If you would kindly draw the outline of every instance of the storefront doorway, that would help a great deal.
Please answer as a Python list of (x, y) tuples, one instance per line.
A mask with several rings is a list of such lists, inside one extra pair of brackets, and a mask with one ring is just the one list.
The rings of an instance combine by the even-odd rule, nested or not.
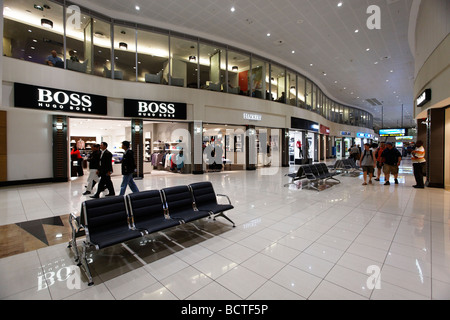
[(113, 154), (113, 172), (112, 176), (117, 176), (121, 175), (121, 162), (123, 157), (124, 151), (121, 147), (124, 140), (131, 141), (131, 121), (127, 120), (112, 120), (96, 119), (74, 118), (70, 118), (69, 125), (69, 155), (75, 146), (79, 151), (82, 159), (77, 161), (73, 156), (69, 156), (69, 171), (72, 179), (83, 176), (89, 168), (88, 159), (92, 151), (92, 146), (104, 142), (108, 143), (108, 150)]

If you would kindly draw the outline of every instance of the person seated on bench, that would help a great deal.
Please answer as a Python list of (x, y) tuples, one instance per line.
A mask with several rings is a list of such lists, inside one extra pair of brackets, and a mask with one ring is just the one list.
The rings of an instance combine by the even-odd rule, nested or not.
[(56, 67), (60, 68), (64, 68), (64, 63), (62, 59), (57, 56), (57, 54), (56, 50), (52, 50), (50, 55), (47, 57), (46, 61), (45, 61), (47, 65)]

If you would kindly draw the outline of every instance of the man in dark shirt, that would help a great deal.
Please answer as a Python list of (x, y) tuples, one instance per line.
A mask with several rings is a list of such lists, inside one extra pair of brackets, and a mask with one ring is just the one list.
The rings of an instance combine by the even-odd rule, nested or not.
[(386, 144), (387, 148), (382, 152), (381, 156), (384, 160), (383, 171), (385, 175), (385, 181), (386, 181), (384, 185), (390, 185), (389, 178), (390, 178), (390, 174), (394, 174), (395, 184), (398, 184), (398, 178), (399, 166), (401, 162), (402, 157), (399, 151), (395, 148), (394, 148), (392, 143), (389, 142)]
[(122, 162), (122, 172), (123, 178), (120, 190), (120, 195), (124, 195), (127, 187), (128, 185), (134, 194), (134, 192), (139, 192), (139, 190), (135, 183), (133, 179), (133, 175), (136, 168), (136, 166), (133, 152), (130, 148), (130, 141), (122, 141), (122, 148), (125, 152)]
[(108, 145), (106, 142), (102, 142), (100, 146), (101, 151), (100, 160), (100, 164), (99, 168), (97, 172), (100, 177), (100, 182), (99, 182), (97, 191), (95, 195), (91, 196), (91, 198), (99, 198), (101, 192), (102, 192), (107, 188), (109, 192), (108, 196), (114, 196), (115, 192), (113, 184), (111, 180), (111, 174), (113, 173), (112, 162), (112, 154), (107, 149)]
[(91, 194), (92, 190), (95, 185), (95, 184), (99, 182), (99, 177), (97, 174), (98, 168), (99, 170), (101, 152), (100, 151), (100, 144), (96, 144), (92, 146), (92, 152), (89, 157), (87, 161), (89, 162), (89, 175), (87, 181), (86, 191), (82, 194), (85, 195)]

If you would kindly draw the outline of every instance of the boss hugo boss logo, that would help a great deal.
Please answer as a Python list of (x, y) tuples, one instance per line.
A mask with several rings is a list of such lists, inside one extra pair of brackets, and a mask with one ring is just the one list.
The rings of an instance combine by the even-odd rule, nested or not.
[(166, 117), (171, 118), (175, 117), (175, 105), (170, 103), (169, 104), (165, 103), (159, 103), (153, 102), (149, 103), (141, 101), (139, 101), (138, 104), (138, 110), (139, 116), (144, 117), (148, 116), (155, 117)]
[(51, 88), (15, 83), (14, 86), (14, 100), (15, 107), (52, 111), (83, 113), (102, 115), (107, 115), (107, 98), (102, 96)]
[(153, 119), (172, 119), (187, 120), (187, 103), (180, 103), (160, 101), (148, 101), (142, 100), (124, 99), (124, 116), (127, 117), (152, 118)]
[(39, 95), (38, 102), (38, 106), (43, 107), (57, 109), (64, 109), (68, 104), (70, 110), (73, 110), (91, 112), (92, 103), (91, 96), (87, 95), (81, 95), (76, 93), (68, 94), (62, 91), (58, 91), (53, 93), (51, 90), (43, 89), (38, 88)]

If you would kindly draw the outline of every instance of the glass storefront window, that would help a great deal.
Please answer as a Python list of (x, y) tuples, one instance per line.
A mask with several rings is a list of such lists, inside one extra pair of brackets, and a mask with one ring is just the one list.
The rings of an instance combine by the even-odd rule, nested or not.
[(66, 51), (65, 55), (66, 59), (66, 69), (84, 73), (92, 73), (93, 65), (93, 18), (86, 14), (81, 13), (80, 20), (80, 24), (72, 23), (68, 21), (66, 24)]
[(305, 78), (304, 78), (300, 75), (297, 76), (298, 80), (297, 84), (298, 88), (298, 106), (302, 108), (306, 108), (305, 89)]
[[(171, 56), (170, 63), (170, 84), (173, 86), (197, 88), (198, 64), (199, 60), (198, 53), (198, 42), (193, 40), (176, 37), (170, 37), (170, 44), (171, 45), (170, 52)], [(203, 73), (203, 68), (200, 63), (200, 67)], [(206, 83), (201, 83), (201, 85), (206, 85)]]
[(100, 76), (111, 78), (111, 25), (110, 23), (97, 19), (93, 19), (93, 42), (94, 46), (93, 51), (93, 57), (94, 63), (93, 67), (95, 75)]
[(297, 77), (295, 73), (291, 71), (288, 71), (287, 76), (287, 86), (289, 90), (288, 101), (287, 99), (287, 104), (294, 106), (298, 105), (297, 104), (297, 98), (296, 100), (297, 94)]
[(277, 101), (277, 102), (286, 103), (286, 75), (285, 68), (274, 64), (271, 64), (271, 73), (270, 84), (271, 99)]
[(268, 62), (256, 58), (252, 58), (252, 68), (250, 81), (251, 85), (252, 96), (261, 99), (269, 99), (269, 94), (268, 90), (269, 88), (267, 84), (266, 74), (268, 75), (268, 66), (269, 66)]
[(142, 30), (138, 30), (137, 34), (138, 46), (138, 81), (142, 82), (160, 84), (168, 84), (169, 40), (168, 35), (161, 34)]
[(224, 85), (226, 88), (226, 50), (215, 45), (212, 45), (200, 43), (200, 88), (213, 91), (227, 91), (222, 89)]
[[(263, 58), (254, 56), (238, 49), (230, 50), (213, 43), (199, 43), (195, 38), (180, 34), (169, 36), (169, 32), (162, 31), (143, 26), (138, 31), (128, 23), (113, 25), (109, 18), (86, 12), (82, 8), (79, 24), (69, 17), (77, 12), (53, 2), (41, 5), (29, 0), (4, 0), (3, 13), (4, 17), (3, 52), (4, 56), (42, 64), (46, 64), (79, 72), (87, 73), (114, 79), (165, 84), (245, 95), (301, 107), (317, 113), (334, 122), (370, 128), (373, 126), (373, 117), (370, 113), (354, 108), (340, 105), (327, 98), (317, 85), (293, 71), (286, 69), (283, 65), (271, 64)], [(63, 17), (66, 9), (67, 21), (65, 31)]]
[(136, 29), (132, 28), (115, 25), (114, 28), (114, 78), (121, 80), (136, 81)]
[(306, 82), (306, 109), (308, 110), (312, 110), (312, 97), (313, 99), (312, 90), (312, 84), (308, 79)]
[(250, 89), (249, 85), (250, 75), (250, 56), (245, 54), (233, 51), (228, 51), (228, 82), (229, 84), (227, 90), (228, 93), (245, 95), (249, 95)]
[(28, 0), (5, 0), (3, 11), (4, 21), (3, 44), (3, 52), (4, 56), (11, 57), (23, 60), (57, 67), (64, 68), (64, 39), (63, 6), (53, 3), (37, 8), (34, 1)]
[(312, 100), (312, 111), (317, 113), (318, 107), (318, 96), (317, 87), (313, 82), (312, 87), (313, 85)]

